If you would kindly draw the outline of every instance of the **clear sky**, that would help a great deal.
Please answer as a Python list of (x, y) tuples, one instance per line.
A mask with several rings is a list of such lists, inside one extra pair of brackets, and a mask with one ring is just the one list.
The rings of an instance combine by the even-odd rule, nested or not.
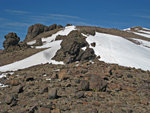
[(140, 26), (150, 28), (150, 0), (0, 0), (0, 48), (2, 48), (2, 43), (4, 40), (4, 35), (5, 35), (9, 32), (16, 32), (21, 39), (22, 40), (23, 40), (27, 32), (27, 28), (31, 25), (37, 23), (48, 25), (55, 24), (53, 23), (64, 25), (68, 23), (70, 23), (76, 25), (88, 25), (104, 27), (111, 28), (116, 28), (121, 29), (136, 26)]

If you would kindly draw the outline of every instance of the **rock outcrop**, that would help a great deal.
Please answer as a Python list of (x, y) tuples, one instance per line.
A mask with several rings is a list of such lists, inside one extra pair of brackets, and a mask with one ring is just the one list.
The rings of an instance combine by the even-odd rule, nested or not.
[(5, 39), (6, 39), (3, 43), (3, 47), (6, 49), (10, 47), (11, 46), (17, 46), (20, 40), (20, 39), (17, 35), (16, 33), (7, 33), (9, 34), (5, 35)]
[(6, 39), (3, 43), (4, 51), (7, 52), (12, 52), (17, 50), (29, 48), (31, 46), (29, 46), (24, 42), (20, 42), (19, 43), (20, 39), (17, 35), (18, 34), (11, 32), (13, 33), (7, 33), (9, 34), (5, 35), (5, 39)]
[(55, 24), (51, 25), (52, 26), (48, 26), (41, 24), (35, 24), (33, 25), (32, 25), (28, 28), (28, 32), (26, 36), (25, 41), (29, 41), (33, 39), (38, 35), (44, 32), (50, 31), (56, 29), (62, 28), (63, 26)]
[(33, 25), (28, 28), (28, 32), (25, 39), (27, 41), (32, 39), (41, 33), (42, 33), (49, 30), (48, 26), (47, 26), (40, 24), (36, 24), (34, 25)]
[(13, 33), (7, 33), (9, 34), (5, 35), (5, 39), (7, 39), (3, 42), (3, 46), (5, 50), (5, 51), (9, 51), (18, 50), (19, 48), (19, 44), (18, 44), (20, 40), (20, 38), (16, 35), (18, 34), (11, 32)]
[[(61, 36), (57, 36), (59, 37), (55, 39), (62, 39), (63, 39), (62, 43), (61, 44), (61, 49), (57, 51), (56, 55), (55, 55), (54, 59), (58, 61), (64, 61), (66, 63), (71, 63), (77, 61), (88, 61), (93, 59), (97, 56), (94, 54), (94, 50), (90, 48), (88, 48), (88, 44), (85, 39), (85, 38), (81, 33), (76, 30), (74, 31), (73, 31), (67, 36), (66, 37), (62, 36), (63, 37), (61, 38)], [(81, 49), (84, 47), (87, 47), (85, 51)]]

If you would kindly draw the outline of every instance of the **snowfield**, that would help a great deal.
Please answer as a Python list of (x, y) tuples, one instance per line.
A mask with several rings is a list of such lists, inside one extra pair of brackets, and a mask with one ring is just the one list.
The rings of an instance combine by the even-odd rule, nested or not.
[(107, 63), (115, 63), (124, 66), (131, 67), (140, 68), (144, 70), (150, 70), (150, 51), (147, 49), (133, 43), (121, 37), (107, 34), (101, 33), (97, 33), (97, 31), (95, 36), (88, 35), (90, 36), (85, 36), (87, 37), (86, 39), (89, 44), (93, 43), (94, 42), (96, 43), (96, 47), (89, 46), (94, 49), (96, 55), (99, 56), (100, 54), (101, 58), (100, 60), (101, 60)]
[(44, 38), (41, 40), (46, 42), (45, 43), (44, 45), (40, 47), (40, 46), (36, 48), (47, 48), (47, 47), (49, 48), (36, 54), (22, 60), (15, 62), (14, 63), (3, 66), (0, 67), (0, 71), (2, 72), (11, 71), (15, 71), (19, 69), (23, 69), (26, 68), (40, 64), (50, 63), (55, 64), (63, 64), (63, 62), (58, 62), (54, 60), (51, 59), (55, 56), (55, 55), (57, 51), (61, 48), (60, 43), (61, 45), (61, 40), (55, 41), (56, 36), (59, 35), (67, 35), (73, 30), (75, 30), (75, 26), (69, 26), (67, 27), (63, 30), (58, 32), (50, 37), (46, 38)]

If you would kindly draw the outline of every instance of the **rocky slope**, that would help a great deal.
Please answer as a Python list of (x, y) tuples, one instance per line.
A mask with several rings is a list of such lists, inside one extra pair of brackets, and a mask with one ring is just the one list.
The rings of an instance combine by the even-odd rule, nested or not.
[[(0, 78), (0, 112), (5, 113), (148, 113), (150, 110), (150, 72), (141, 70), (143, 69), (150, 70), (149, 59), (150, 55), (149, 42), (150, 37), (146, 37), (135, 33), (135, 31), (143, 34), (143, 30), (149, 34), (150, 30), (146, 29), (140, 27), (122, 30), (95, 27), (81, 26), (73, 26), (69, 24), (65, 27), (56, 24), (49, 26), (50, 27), (40, 24), (36, 24), (29, 27), (27, 35), (23, 43), (27, 46), (21, 46), (19, 42), (19, 37), (14, 33), (8, 34), (4, 46), (7, 45), (4, 51), (0, 55)], [(11, 47), (8, 52), (7, 47)], [(19, 49), (14, 49), (14, 47), (19, 47)], [(125, 67), (119, 65), (129, 66)], [(142, 69), (134, 69), (136, 68), (142, 68)], [(116, 63), (118, 64), (111, 64)]]
[(148, 113), (150, 109), (150, 72), (147, 72), (140, 70), (113, 65), (108, 64), (96, 60), (92, 62), (85, 62), (74, 63), (63, 65), (54, 65), (50, 64), (40, 65), (25, 69), (17, 71), (14, 73), (6, 74), (6, 76), (1, 79), (0, 78), (0, 82), (8, 86), (0, 88), (0, 98), (1, 102), (0, 107), (0, 112), (3, 113), (9, 112), (7, 113), (112, 113)]

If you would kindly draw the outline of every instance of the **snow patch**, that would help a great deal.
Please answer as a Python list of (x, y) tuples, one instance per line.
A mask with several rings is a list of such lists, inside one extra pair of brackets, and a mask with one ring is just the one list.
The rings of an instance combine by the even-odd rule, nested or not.
[(27, 42), (27, 45), (32, 45), (36, 43), (36, 40), (32, 40), (34, 41)]
[(146, 48), (150, 50), (150, 42), (148, 41), (143, 40), (139, 39), (136, 39), (134, 38), (132, 39), (140, 43), (140, 45), (145, 46), (143, 47), (148, 47)]
[(132, 32), (135, 34), (146, 37), (146, 38), (150, 38), (150, 34), (140, 33), (136, 32)]
[(0, 74), (0, 78), (6, 77), (7, 74), (13, 75), (14, 73), (15, 72), (10, 72), (8, 73), (4, 73)]
[(51, 78), (48, 78), (45, 80), (50, 81), (51, 81)]
[(87, 48), (88, 47), (82, 47), (84, 48), (80, 48), (85, 51)]
[(5, 85), (0, 83), (0, 87), (8, 87), (8, 85)]
[[(119, 36), (109, 35), (110, 34), (100, 33), (96, 32), (95, 36), (87, 36), (86, 41), (89, 43), (91, 49), (92, 47), (93, 49), (94, 50), (96, 55), (101, 57), (100, 61), (101, 60), (107, 63), (115, 63), (124, 66), (131, 67), (140, 68), (144, 70), (150, 70), (150, 54), (149, 50), (148, 50), (133, 43), (132, 42), (125, 39)], [(92, 42), (96, 42), (96, 46), (94, 47), (91, 46), (90, 43), (94, 43)]]
[(139, 32), (140, 32), (150, 35), (150, 31), (139, 30)]

